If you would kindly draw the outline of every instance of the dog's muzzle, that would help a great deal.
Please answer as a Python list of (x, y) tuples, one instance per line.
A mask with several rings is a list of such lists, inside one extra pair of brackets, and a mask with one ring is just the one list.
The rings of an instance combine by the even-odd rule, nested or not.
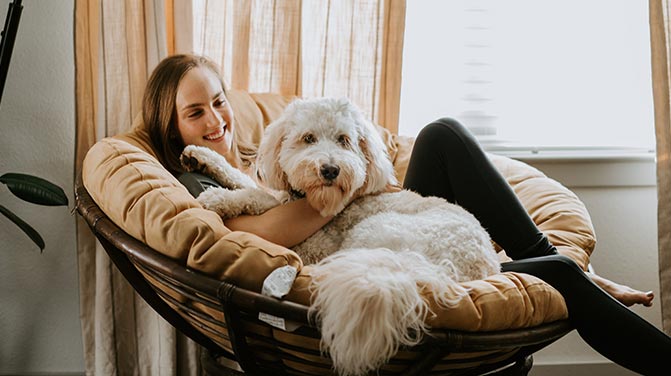
[(325, 164), (320, 167), (320, 175), (325, 179), (329, 181), (331, 181), (335, 180), (338, 176), (340, 171), (339, 167), (334, 165), (329, 164)]

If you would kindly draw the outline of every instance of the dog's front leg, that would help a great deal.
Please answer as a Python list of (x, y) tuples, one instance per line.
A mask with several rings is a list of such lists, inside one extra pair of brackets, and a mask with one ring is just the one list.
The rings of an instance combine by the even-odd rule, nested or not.
[(281, 203), (272, 195), (258, 188), (246, 188), (233, 190), (219, 187), (211, 187), (202, 192), (196, 199), (204, 208), (214, 211), (224, 219), (231, 218), (244, 214), (259, 215)]
[(206, 147), (191, 145), (187, 145), (180, 156), (180, 161), (187, 172), (200, 172), (212, 178), (224, 187), (229, 189), (256, 188), (256, 184), (251, 178), (232, 166), (223, 156), (213, 150)]

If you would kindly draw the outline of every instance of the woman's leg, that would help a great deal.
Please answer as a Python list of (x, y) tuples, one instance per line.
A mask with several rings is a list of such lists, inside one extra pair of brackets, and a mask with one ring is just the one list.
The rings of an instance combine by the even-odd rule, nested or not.
[[(452, 119), (444, 118), (426, 126), (418, 136), (416, 140), (405, 181), (405, 187), (426, 196), (438, 196), (461, 205), (475, 215), (489, 232), (491, 237), (506, 250), (507, 254), (516, 259), (547, 255), (557, 253), (554, 248), (537, 228), (508, 184), (491, 163), (477, 142), (464, 127)], [(654, 295), (624, 286), (595, 275), (593, 280), (609, 293), (627, 305), (639, 304), (651, 305)]]
[(438, 196), (460, 205), (473, 214), (487, 230), (494, 241), (504, 248), (510, 257), (517, 259), (555, 254), (556, 250), (539, 230), (533, 222), (510, 186), (491, 163), (478, 143), (464, 127), (453, 119), (443, 118), (426, 126), (417, 136), (404, 182), (404, 187), (425, 196)]
[(523, 272), (534, 275), (547, 282), (559, 291), (565, 299), (570, 319), (583, 339), (594, 349), (617, 364), (644, 375), (668, 374), (671, 363), (671, 338), (613, 298), (592, 282), (574, 261), (567, 257), (559, 255), (554, 255), (530, 259), (519, 260), (502, 264), (503, 271)]
[(553, 285), (565, 298), (571, 319), (585, 341), (602, 354), (621, 365), (643, 374), (652, 374), (666, 364), (662, 364), (671, 353), (671, 339), (662, 332), (612, 298), (592, 282), (574, 262), (564, 256), (554, 255), (556, 250), (536, 227), (508, 184), (491, 163), (476, 141), (463, 126), (451, 119), (442, 119), (427, 126), (417, 137), (405, 181), (405, 187), (426, 196), (438, 196), (461, 205), (475, 215), (489, 232), (491, 237), (513, 258), (522, 260), (504, 264), (503, 270), (523, 272), (535, 275)]

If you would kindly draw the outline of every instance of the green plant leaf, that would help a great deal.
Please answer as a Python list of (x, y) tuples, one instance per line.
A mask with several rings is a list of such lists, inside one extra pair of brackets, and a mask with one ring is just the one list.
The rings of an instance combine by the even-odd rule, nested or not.
[(4, 206), (0, 205), (0, 212), (13, 222), (40, 248), (40, 252), (44, 251), (45, 244), (44, 240), (40, 235), (34, 228), (17, 216)]
[(0, 177), (0, 182), (4, 183), (14, 195), (25, 201), (40, 205), (53, 206), (64, 206), (68, 205), (68, 200), (62, 188), (44, 179), (30, 175), (18, 173), (6, 173)]

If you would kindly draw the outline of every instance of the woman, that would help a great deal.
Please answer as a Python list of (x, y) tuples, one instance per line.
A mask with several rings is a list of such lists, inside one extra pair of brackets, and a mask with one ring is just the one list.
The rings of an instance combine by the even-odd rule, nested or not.
[[(503, 264), (503, 270), (530, 273), (548, 282), (562, 294), (567, 304), (570, 319), (586, 342), (603, 355), (627, 368), (645, 375), (661, 372), (665, 355), (671, 355), (671, 338), (625, 307), (635, 304), (651, 305), (653, 296), (584, 272), (570, 259), (560, 255), (535, 225), (505, 180), (492, 165), (476, 141), (463, 126), (451, 119), (441, 119), (425, 127), (416, 138), (404, 186), (421, 194), (438, 196), (459, 204), (474, 214), (489, 231), (491, 236), (515, 261)], [(222, 155), (234, 166), (248, 171), (253, 150), (234, 141), (235, 126), (232, 108), (227, 100), (222, 79), (216, 66), (206, 58), (189, 55), (177, 55), (166, 58), (157, 66), (149, 80), (143, 99), (143, 116), (161, 163), (175, 175), (183, 172), (178, 158), (185, 145), (191, 144), (209, 147)], [(297, 245), (330, 221), (332, 217), (322, 217), (304, 198), (274, 208), (258, 216), (244, 215), (226, 220), (225, 224), (230, 230), (250, 232), (274, 243), (289, 247)]]

